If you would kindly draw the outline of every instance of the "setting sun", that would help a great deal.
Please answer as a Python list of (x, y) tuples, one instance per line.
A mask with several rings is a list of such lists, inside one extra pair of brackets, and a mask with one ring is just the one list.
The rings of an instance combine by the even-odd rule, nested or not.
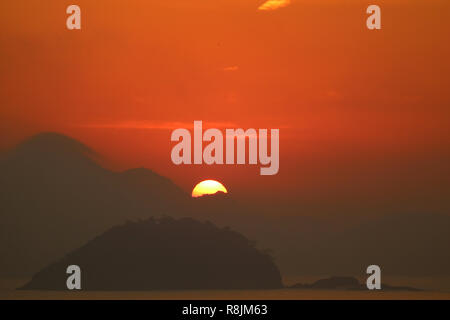
[(194, 187), (194, 188), (192, 192), (192, 197), (197, 197), (202, 196), (206, 194), (214, 194), (218, 192), (222, 192), (227, 193), (227, 189), (224, 186), (224, 185), (217, 181), (213, 180), (205, 180), (200, 182)]

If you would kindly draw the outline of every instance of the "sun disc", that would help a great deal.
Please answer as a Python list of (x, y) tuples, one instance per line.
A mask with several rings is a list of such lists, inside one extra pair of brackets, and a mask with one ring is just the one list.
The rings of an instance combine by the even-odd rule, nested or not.
[(227, 190), (223, 184), (215, 180), (205, 180), (200, 182), (194, 187), (194, 188), (192, 192), (192, 197), (198, 197), (202, 196), (206, 194), (214, 194), (218, 192), (222, 192), (227, 193)]

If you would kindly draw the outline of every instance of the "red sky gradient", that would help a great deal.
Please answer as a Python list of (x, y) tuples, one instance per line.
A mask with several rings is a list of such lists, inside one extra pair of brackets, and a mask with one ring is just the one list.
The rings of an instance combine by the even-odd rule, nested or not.
[[(205, 179), (215, 179), (224, 183), (230, 193), (242, 198), (259, 198), (302, 202), (306, 209), (329, 215), (337, 211), (368, 213), (400, 209), (447, 211), (450, 207), (450, 3), (446, 0), (397, 0), (383, 1), (293, 0), (281, 9), (265, 11), (257, 10), (264, 2), (256, 0), (191, 0), (65, 1), (3, 0), (0, 4), (0, 149), (5, 150), (30, 135), (43, 131), (61, 132), (81, 141), (100, 153), (105, 166), (117, 170), (140, 166), (147, 167), (169, 177), (189, 192), (196, 183)], [(280, 170), (277, 176), (259, 176), (259, 166), (174, 166), (170, 158), (172, 128), (180, 124), (191, 127), (194, 120), (202, 120), (205, 127), (280, 128)], [(369, 4), (378, 4), (382, 9), (382, 31), (369, 31), (365, 26), (365, 10)], [(66, 6), (77, 3), (82, 9), (82, 31), (66, 30)]]

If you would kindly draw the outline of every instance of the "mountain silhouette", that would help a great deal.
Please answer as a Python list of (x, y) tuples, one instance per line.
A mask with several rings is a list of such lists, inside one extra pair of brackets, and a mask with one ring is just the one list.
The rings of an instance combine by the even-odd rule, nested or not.
[(411, 214), (390, 213), (383, 216), (361, 219), (361, 223), (350, 226), (338, 226), (332, 222), (308, 215), (308, 210), (302, 207), (301, 202), (267, 204), (256, 200), (246, 203), (237, 200), (230, 194), (219, 193), (193, 199), (170, 180), (144, 168), (131, 169), (123, 172), (112, 172), (98, 164), (99, 157), (95, 152), (78, 141), (56, 133), (43, 133), (30, 138), (0, 157), (0, 276), (28, 276), (114, 226), (129, 220), (144, 219), (166, 215), (178, 218), (191, 217), (201, 221), (209, 220), (219, 227), (228, 226), (254, 240), (258, 248), (270, 248), (283, 276), (338, 274), (348, 274), (365, 275), (365, 268), (372, 264), (380, 265), (384, 275), (419, 276), (450, 276), (450, 253), (447, 247), (450, 242), (450, 216), (446, 214), (419, 213)]
[(15, 275), (30, 274), (54, 259), (59, 257), (116, 224), (123, 223), (127, 219), (146, 218), (150, 216), (163, 214), (173, 208), (177, 208), (190, 199), (189, 195), (169, 180), (147, 169), (135, 169), (122, 172), (114, 172), (101, 167), (96, 161), (98, 157), (92, 150), (75, 140), (56, 133), (43, 133), (32, 137), (3, 155), (0, 161), (0, 201), (2, 205), (0, 212), (0, 274)]
[(114, 227), (77, 250), (73, 251), (57, 262), (46, 267), (35, 275), (30, 282), (25, 285), (22, 289), (66, 290), (66, 270), (69, 265), (78, 265), (81, 270), (81, 285), (83, 290), (149, 290), (162, 289), (166, 290), (177, 289), (270, 289), (282, 287), (280, 273), (270, 256), (256, 249), (248, 239), (236, 232), (226, 229), (221, 229), (208, 222), (202, 223), (189, 218), (177, 219), (166, 217), (158, 219), (149, 219), (137, 222), (128, 222), (123, 225)]

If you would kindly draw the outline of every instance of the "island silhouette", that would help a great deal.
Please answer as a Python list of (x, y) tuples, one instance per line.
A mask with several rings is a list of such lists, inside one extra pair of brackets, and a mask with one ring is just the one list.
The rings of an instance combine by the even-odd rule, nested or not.
[(269, 255), (255, 248), (251, 241), (242, 235), (227, 228), (218, 228), (210, 222), (199, 222), (193, 219), (185, 218), (179, 220), (168, 217), (157, 219), (149, 219), (137, 222), (129, 222), (112, 228), (80, 248), (71, 252), (58, 261), (42, 269), (21, 289), (66, 290), (67, 266), (78, 265), (82, 270), (82, 290), (142, 290), (219, 289), (274, 289), (282, 287), (280, 272)]
[[(304, 289), (327, 290), (367, 290), (367, 286), (359, 282), (358, 278), (347, 276), (334, 276), (326, 278), (320, 279), (312, 283), (297, 283), (287, 287), (293, 289)], [(382, 283), (380, 290), (387, 291), (421, 291), (421, 289), (405, 286), (394, 286), (386, 283)]]

